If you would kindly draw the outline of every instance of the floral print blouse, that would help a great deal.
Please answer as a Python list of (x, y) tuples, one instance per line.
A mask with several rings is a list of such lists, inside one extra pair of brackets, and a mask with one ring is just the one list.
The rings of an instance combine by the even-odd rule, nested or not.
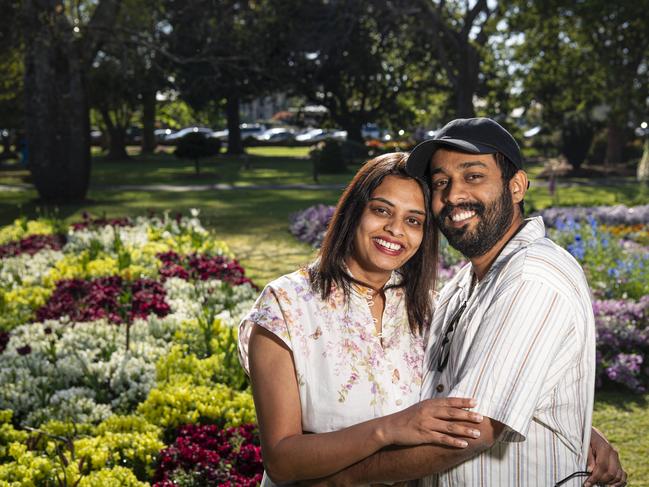
[[(239, 330), (239, 354), (242, 365), (248, 373), (248, 344), (253, 324), (260, 325), (280, 338), (292, 352), (299, 386), (303, 430), (315, 433), (329, 432), (404, 409), (418, 401), (421, 388), (424, 341), (420, 336), (411, 334), (406, 314), (404, 291), (400, 288), (385, 289), (386, 299), (381, 336), (377, 333), (367, 299), (368, 288), (354, 285), (348, 304), (341, 289), (335, 289), (328, 300), (324, 301), (310, 287), (308, 269), (304, 268), (271, 282), (262, 292), (252, 309), (242, 321)], [(394, 272), (387, 286), (398, 282), (399, 275)]]

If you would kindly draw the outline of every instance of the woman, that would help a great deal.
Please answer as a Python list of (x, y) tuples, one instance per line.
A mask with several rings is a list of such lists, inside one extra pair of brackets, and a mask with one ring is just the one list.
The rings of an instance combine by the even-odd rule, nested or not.
[[(429, 188), (405, 173), (406, 153), (384, 155), (365, 163), (339, 200), (317, 261), (311, 266), (275, 280), (265, 288), (249, 315), (241, 322), (239, 335), (241, 362), (250, 374), (261, 435), (266, 474), (263, 485), (273, 485), (268, 476), (278, 483), (326, 477), (389, 445), (440, 444), (460, 449), (468, 445), (462, 438), (475, 437), (476, 430), (458, 421), (479, 423), (482, 417), (465, 409), (476, 405), (468, 398), (429, 399), (418, 403), (422, 375), (425, 331), (430, 320), (437, 256), (437, 234), (430, 215)], [(600, 441), (597, 459), (614, 464), (610, 446)]]
[(448, 421), (452, 419), (479, 422), (481, 417), (464, 409), (475, 405), (468, 399), (454, 398), (419, 401), (424, 346), (423, 333), (432, 313), (432, 297), (437, 255), (437, 241), (430, 214), (429, 191), (425, 185), (408, 176), (405, 171), (405, 154), (398, 153), (381, 156), (366, 163), (354, 178), (341, 198), (324, 241), (319, 260), (309, 267), (283, 277), (269, 284), (240, 328), (240, 347), (243, 366), (250, 370), (267, 472), (275, 482), (284, 482), (323, 477), (348, 466), (391, 444), (435, 443), (460, 448), (467, 443), (456, 436), (475, 437), (472, 428)]

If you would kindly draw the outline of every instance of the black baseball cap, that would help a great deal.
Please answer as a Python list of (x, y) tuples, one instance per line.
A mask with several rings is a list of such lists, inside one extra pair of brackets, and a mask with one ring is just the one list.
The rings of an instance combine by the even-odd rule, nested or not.
[(500, 152), (518, 169), (523, 169), (523, 158), (519, 146), (511, 134), (493, 119), (480, 117), (478, 118), (456, 119), (448, 123), (436, 133), (432, 139), (426, 140), (417, 145), (410, 154), (407, 161), (407, 172), (414, 177), (423, 178), (429, 167), (433, 153), (440, 147), (447, 147), (456, 149), (462, 152), (477, 154), (492, 154)]

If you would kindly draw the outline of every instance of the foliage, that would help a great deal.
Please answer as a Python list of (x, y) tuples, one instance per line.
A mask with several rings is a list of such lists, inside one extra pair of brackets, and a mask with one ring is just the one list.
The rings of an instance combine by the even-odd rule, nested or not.
[(361, 127), (364, 123), (379, 121), (391, 122), (395, 125), (412, 118), (413, 105), (400, 103), (399, 96), (413, 93), (422, 87), (422, 74), (431, 69), (425, 56), (426, 50), (411, 27), (413, 17), (408, 10), (390, 3), (367, 1), (346, 2), (343, 9), (339, 4), (318, 0), (312, 0), (305, 2), (293, 2), (293, 11), (285, 18), (288, 43), (293, 46), (287, 58), (292, 69), (288, 84), (295, 86), (296, 91), (307, 98), (309, 102), (326, 106), (333, 122), (348, 132), (348, 139), (362, 142)]
[(201, 133), (190, 133), (179, 139), (174, 155), (179, 158), (185, 158), (194, 160), (195, 164), (196, 174), (199, 174), (200, 170), (198, 160), (202, 158), (211, 157), (218, 155), (221, 149), (221, 141), (215, 138), (208, 137)]
[(254, 422), (256, 418), (251, 393), (246, 391), (236, 391), (222, 384), (215, 383), (209, 386), (186, 383), (173, 383), (163, 384), (151, 390), (148, 397), (137, 409), (138, 413), (143, 415), (148, 421), (158, 425), (168, 432), (186, 423), (214, 423), (220, 426), (236, 426), (247, 423)]
[(564, 115), (564, 122), (562, 128), (562, 143), (561, 150), (570, 164), (577, 170), (586, 158), (593, 139), (594, 131), (592, 122), (582, 113), (568, 113)]
[(332, 140), (327, 140), (319, 144), (311, 150), (309, 155), (312, 161), (315, 175), (324, 174), (333, 174), (346, 172), (347, 168), (347, 161), (343, 154), (342, 143)]
[(538, 2), (523, 0), (515, 3), (508, 16), (509, 35), (516, 32), (524, 33), (524, 42), (518, 42), (514, 58), (521, 64), (515, 75), (523, 80), (522, 98), (528, 107), (534, 102), (542, 104), (545, 126), (552, 127), (570, 126), (572, 122), (564, 119), (564, 113), (577, 112), (580, 116), (607, 126), (608, 132), (607, 161), (614, 163), (621, 162), (626, 127), (630, 122), (636, 126), (646, 113), (646, 98), (649, 93), (649, 72), (641, 67), (647, 63), (649, 42), (645, 35), (649, 21), (647, 10), (638, 4), (592, 0), (588, 2)]

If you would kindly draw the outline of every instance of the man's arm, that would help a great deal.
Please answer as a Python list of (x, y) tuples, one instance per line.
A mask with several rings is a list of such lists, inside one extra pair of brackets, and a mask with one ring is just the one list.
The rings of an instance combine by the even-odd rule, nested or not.
[(336, 487), (375, 483), (395, 482), (420, 478), (446, 470), (475, 456), (492, 446), (497, 440), (504, 428), (503, 424), (486, 417), (481, 424), (473, 424), (472, 427), (480, 430), (481, 434), (478, 439), (466, 439), (470, 446), (464, 449), (456, 449), (433, 445), (422, 445), (414, 447), (397, 447), (380, 451), (334, 475), (310, 485), (336, 486)]

